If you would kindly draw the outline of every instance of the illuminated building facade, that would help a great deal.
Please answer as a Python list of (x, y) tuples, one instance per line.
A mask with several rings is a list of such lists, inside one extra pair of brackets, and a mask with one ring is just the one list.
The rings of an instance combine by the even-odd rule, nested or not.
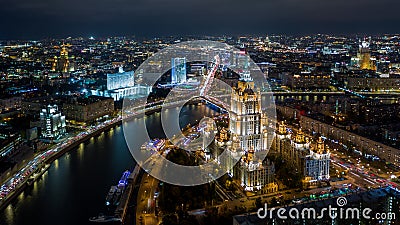
[(94, 96), (88, 96), (90, 97), (78, 98), (72, 98), (67, 102), (63, 104), (63, 111), (67, 119), (71, 123), (89, 123), (95, 121), (104, 117), (111, 116), (114, 111), (114, 100), (108, 97)]
[(0, 159), (11, 156), (17, 152), (19, 148), (23, 143), (23, 141), (21, 135), (18, 133), (0, 132)]
[(172, 58), (171, 61), (171, 84), (177, 84), (186, 83), (186, 77), (187, 73), (186, 68), (186, 58)]
[(113, 90), (117, 89), (128, 88), (134, 86), (134, 71), (130, 71), (128, 72), (123, 71), (122, 67), (120, 67), (119, 70), (119, 72), (114, 74), (107, 74), (107, 90)]
[(60, 55), (59, 57), (55, 56), (54, 57), (51, 70), (63, 73), (72, 72), (75, 70), (74, 66), (74, 62), (70, 62), (73, 61), (74, 57), (69, 57), (68, 49), (67, 48), (65, 44), (64, 44), (61, 46)]
[(106, 97), (110, 97), (117, 101), (121, 100), (125, 97), (132, 96), (130, 97), (139, 96), (147, 96), (151, 92), (152, 88), (149, 86), (139, 85), (135, 85), (134, 78), (134, 71), (124, 72), (121, 66), (118, 73), (112, 74), (107, 74), (107, 90), (91, 90), (91, 94), (93, 95)]
[(329, 177), (330, 155), (329, 150), (325, 148), (324, 142), (323, 141), (321, 137), (320, 137), (315, 146), (311, 149), (310, 153), (306, 158), (305, 172), (305, 176), (309, 178), (309, 182), (310, 181), (329, 180), (330, 176)]
[(287, 130), (285, 123), (283, 121), (278, 125), (278, 129), (276, 131), (275, 137), (272, 144), (271, 150), (273, 153), (282, 154), (285, 152), (285, 148), (289, 145), (286, 144), (289, 143), (291, 139), (291, 135)]
[(370, 44), (371, 43), (366, 40), (364, 40), (360, 43), (359, 48), (359, 50), (357, 54), (357, 57), (352, 57), (351, 60), (351, 65), (360, 69), (365, 70), (375, 70), (376, 72), (376, 59), (375, 57), (371, 57)]
[(329, 177), (330, 155), (329, 150), (325, 146), (321, 136), (315, 144), (312, 144), (308, 137), (306, 137), (300, 128), (297, 133), (292, 139), (291, 136), (286, 130), (284, 123), (280, 124), (277, 132), (275, 133), (277, 134), (273, 143), (273, 149), (280, 154), (285, 161), (286, 161), (304, 177), (306, 182), (314, 182), (324, 180), (328, 180), (330, 176)]
[(249, 71), (243, 73), (234, 92), (232, 94), (231, 108), (230, 113), (231, 117), (230, 126), (230, 133), (235, 134), (232, 147), (232, 152), (242, 154), (240, 161), (234, 168), (234, 173), (235, 177), (240, 183), (245, 190), (250, 191), (272, 192), (277, 190), (277, 186), (274, 182), (274, 164), (268, 161), (264, 161), (256, 157), (254, 153), (268, 150), (268, 144), (269, 136), (267, 130), (267, 119), (265, 114), (261, 110), (261, 94), (255, 91), (254, 82), (250, 76)]
[(345, 85), (347, 89), (366, 91), (364, 90), (373, 91), (395, 91), (399, 89), (400, 87), (400, 76), (396, 74), (362, 74), (358, 75), (350, 75), (346, 77), (347, 81)]
[(267, 151), (268, 135), (266, 128), (267, 124), (267, 121), (266, 115), (261, 112), (261, 104), (260, 93), (256, 93), (254, 90), (254, 83), (249, 77), (248, 80), (239, 80), (237, 89), (232, 94), (232, 100), (230, 114), (231, 112), (232, 118), (230, 124), (230, 132), (238, 135), (240, 146), (244, 151), (250, 150), (257, 151)]
[[(363, 136), (361, 136), (347, 130), (336, 127), (331, 124), (328, 124), (307, 116), (302, 116), (300, 119), (300, 123), (303, 127), (309, 131), (314, 131), (320, 134), (342, 142), (350, 142), (358, 149), (368, 149), (369, 154), (375, 155), (397, 166), (400, 166), (400, 150), (391, 146), (383, 144)], [(384, 116), (380, 118), (385, 118)]]
[(40, 114), (41, 130), (41, 134), (43, 138), (53, 139), (57, 139), (61, 137), (66, 131), (66, 125), (65, 116), (61, 114), (59, 110), (57, 105), (48, 105), (47, 107), (41, 110)]
[(285, 85), (289, 87), (294, 90), (302, 89), (303, 90), (323, 89), (324, 90), (329, 89), (330, 83), (330, 74), (326, 73), (327, 74), (315, 73), (307, 71), (302, 71), (301, 73), (293, 74), (289, 74), (289, 75), (285, 77)]
[(249, 191), (259, 191), (263, 193), (270, 193), (278, 191), (278, 185), (274, 181), (275, 168), (274, 163), (268, 160), (255, 160), (253, 151), (248, 151), (241, 159), (234, 169), (234, 176), (240, 183), (244, 190)]

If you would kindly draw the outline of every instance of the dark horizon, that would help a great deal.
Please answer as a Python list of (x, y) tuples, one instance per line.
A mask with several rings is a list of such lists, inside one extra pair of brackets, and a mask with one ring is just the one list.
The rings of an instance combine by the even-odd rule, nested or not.
[(94, 40), (103, 40), (109, 38), (121, 38), (134, 39), (140, 41), (152, 39), (179, 38), (188, 39), (192, 38), (196, 40), (201, 40), (203, 36), (204, 38), (208, 37), (212, 38), (229, 37), (235, 38), (240, 37), (258, 37), (275, 36), (298, 37), (323, 35), (339, 38), (343, 37), (348, 38), (363, 38), (385, 36), (400, 36), (400, 32), (398, 33), (383, 32), (379, 33), (294, 33), (253, 33), (231, 34), (174, 34), (146, 35), (140, 36), (133, 34), (124, 34), (104, 35), (100, 36), (94, 35), (65, 35), (57, 34), (53, 36), (46, 36), (34, 38), (10, 38), (8, 39), (0, 37), (0, 42), (15, 41), (15, 42), (22, 41), (38, 41), (65, 40), (82, 38), (85, 39), (94, 38)]
[(277, 34), (293, 34), (297, 35), (322, 33), (337, 34), (366, 34), (399, 33), (398, 26), (400, 19), (397, 15), (396, 9), (400, 6), (400, 2), (387, 0), (380, 1), (370, 0), (358, 1), (352, 0), (348, 1), (340, 0), (333, 2), (324, 2), (313, 0), (294, 1), (294, 0), (269, 1), (249, 0), (244, 5), (242, 1), (232, 0), (208, 1), (210, 0), (196, 1), (172, 0), (171, 1), (155, 0), (148, 1), (140, 0), (135, 2), (126, 0), (111, 1), (107, 0), (83, 0), (60, 1), (38, 0), (34, 2), (26, 0), (17, 1), (5, 0), (0, 3), (0, 17), (2, 29), (0, 40), (28, 40), (50, 38), (65, 38), (70, 36), (95, 37), (125, 36), (148, 37), (192, 35), (211, 35), (209, 36), (252, 34), (256, 35)]

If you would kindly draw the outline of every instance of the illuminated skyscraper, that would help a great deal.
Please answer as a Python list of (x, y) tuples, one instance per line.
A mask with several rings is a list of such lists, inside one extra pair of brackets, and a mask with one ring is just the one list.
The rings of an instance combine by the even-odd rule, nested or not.
[(268, 139), (266, 119), (266, 115), (261, 112), (261, 98), (260, 93), (255, 91), (255, 86), (249, 75), (245, 75), (243, 79), (238, 82), (238, 86), (232, 94), (231, 112), (233, 116), (230, 125), (230, 130), (232, 134), (237, 134), (240, 142), (240, 147), (245, 151), (251, 150), (256, 151), (266, 151), (267, 150)]
[(65, 73), (68, 72), (70, 62), (69, 61), (68, 55), (68, 51), (65, 45), (63, 43), (60, 53), (60, 57), (58, 61), (58, 71)]
[(186, 58), (172, 58), (171, 61), (171, 83), (174, 84), (178, 84), (185, 83), (186, 81), (186, 77), (187, 73), (186, 68)]
[(240, 183), (245, 190), (252, 191), (272, 192), (277, 191), (277, 185), (273, 182), (275, 173), (274, 164), (263, 158), (257, 158), (257, 152), (268, 151), (268, 144), (271, 140), (273, 135), (269, 135), (267, 128), (267, 121), (266, 116), (261, 109), (261, 94), (255, 90), (255, 86), (249, 72), (244, 72), (241, 77), (235, 90), (232, 94), (230, 115), (232, 115), (230, 125), (230, 131), (235, 137), (237, 144), (234, 145), (233, 152), (241, 152), (242, 156), (239, 162), (234, 168), (234, 173), (235, 177)]
[(375, 57), (371, 57), (370, 47), (370, 43), (366, 40), (364, 40), (360, 43), (359, 48), (359, 50), (357, 54), (357, 58), (352, 58), (352, 64), (358, 65), (357, 66), (361, 69), (372, 70), (376, 70), (376, 59)]
[(70, 72), (74, 71), (74, 63), (70, 61), (70, 59), (74, 60), (74, 57), (69, 57), (68, 49), (67, 48), (65, 44), (62, 44), (60, 53), (60, 57), (54, 56), (52, 67), (52, 71), (56, 71), (64, 73)]

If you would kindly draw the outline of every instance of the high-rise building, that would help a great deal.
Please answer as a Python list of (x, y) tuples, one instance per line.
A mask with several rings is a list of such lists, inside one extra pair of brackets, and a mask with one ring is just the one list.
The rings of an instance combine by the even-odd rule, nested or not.
[(370, 45), (369, 41), (365, 40), (363, 40), (359, 45), (359, 50), (357, 54), (357, 57), (352, 57), (351, 60), (351, 66), (354, 66), (360, 68), (358, 69), (367, 70), (376, 70), (376, 59), (375, 57), (371, 57)]
[(186, 81), (186, 77), (187, 73), (186, 68), (186, 58), (172, 58), (171, 61), (171, 84), (178, 84), (185, 83)]
[(285, 159), (294, 166), (294, 168), (304, 176), (305, 160), (308, 155), (309, 155), (310, 151), (310, 142), (309, 138), (305, 136), (305, 135), (301, 129), (299, 129), (299, 130), (295, 136), (294, 136), (290, 142), (290, 146), (286, 146), (284, 147), (282, 156)]
[(254, 82), (250, 79), (243, 79), (238, 82), (238, 86), (232, 94), (231, 108), (230, 112), (232, 113), (232, 119), (230, 123), (230, 132), (238, 135), (241, 149), (245, 151), (251, 150), (256, 151), (266, 151), (268, 146), (268, 137), (266, 119), (266, 115), (261, 110), (261, 97), (259, 92), (255, 92)]
[(57, 139), (61, 137), (66, 131), (66, 127), (65, 116), (61, 114), (59, 110), (57, 105), (48, 105), (47, 107), (43, 109), (40, 113), (41, 130), (41, 134), (43, 138), (53, 139)]
[(63, 44), (60, 52), (59, 65), (58, 67), (59, 71), (63, 72), (67, 72), (68, 70), (69, 64), (68, 51), (64, 44)]
[(63, 43), (61, 46), (60, 54), (59, 57), (55, 56), (54, 57), (51, 70), (54, 71), (65, 73), (74, 71), (75, 70), (73, 61), (72, 63), (70, 59), (74, 59), (74, 57), (69, 57), (69, 53), (67, 48), (65, 44)]
[(274, 164), (263, 158), (258, 158), (256, 153), (264, 151), (267, 153), (268, 149), (268, 143), (273, 135), (270, 135), (267, 130), (267, 121), (266, 116), (261, 110), (261, 94), (255, 90), (255, 86), (249, 72), (244, 72), (240, 79), (236, 88), (231, 97), (231, 108), (230, 112), (231, 118), (230, 127), (230, 131), (234, 136), (232, 152), (236, 153), (240, 152), (242, 156), (239, 162), (234, 168), (234, 175), (245, 190), (251, 191), (272, 192), (277, 190), (277, 186), (274, 182), (274, 172), (275, 174)]

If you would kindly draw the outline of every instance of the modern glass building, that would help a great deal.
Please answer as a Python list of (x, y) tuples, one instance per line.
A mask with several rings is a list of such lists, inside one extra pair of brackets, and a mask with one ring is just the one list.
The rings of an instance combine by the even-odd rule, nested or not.
[(178, 84), (185, 83), (186, 81), (186, 77), (187, 73), (186, 68), (186, 58), (172, 58), (171, 61), (171, 84)]
[(47, 107), (43, 109), (40, 113), (41, 129), (41, 133), (43, 138), (53, 139), (57, 139), (61, 137), (66, 131), (66, 125), (65, 116), (61, 114), (59, 110), (57, 105), (48, 105)]

